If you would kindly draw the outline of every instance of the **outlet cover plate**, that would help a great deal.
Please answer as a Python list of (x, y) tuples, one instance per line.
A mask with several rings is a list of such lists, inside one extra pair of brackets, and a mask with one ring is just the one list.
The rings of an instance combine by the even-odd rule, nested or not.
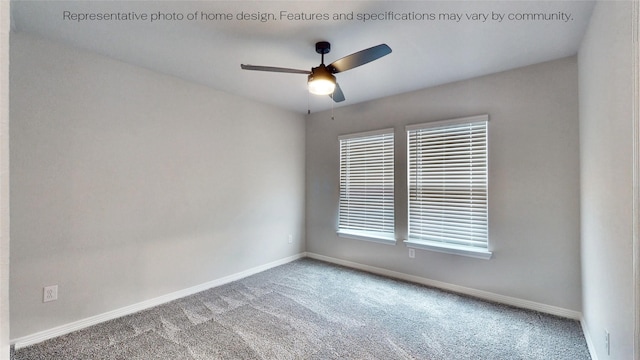
[(44, 287), (43, 292), (43, 302), (48, 302), (57, 300), (58, 296), (58, 285), (51, 285), (53, 286), (48, 286)]

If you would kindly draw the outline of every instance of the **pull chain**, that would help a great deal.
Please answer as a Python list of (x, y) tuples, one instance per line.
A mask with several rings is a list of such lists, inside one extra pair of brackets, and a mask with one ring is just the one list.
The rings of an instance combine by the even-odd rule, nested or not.
[(335, 120), (334, 115), (334, 105), (335, 101), (333, 101), (333, 93), (331, 97), (332, 99), (331, 115), (331, 120)]

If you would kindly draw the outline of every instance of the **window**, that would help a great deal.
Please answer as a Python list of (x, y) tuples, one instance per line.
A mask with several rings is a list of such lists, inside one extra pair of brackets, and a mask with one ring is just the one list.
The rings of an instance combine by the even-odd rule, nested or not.
[(408, 139), (408, 178), (409, 200), (408, 218), (409, 226), (407, 245), (406, 246), (489, 259), (491, 255), (488, 246), (488, 182), (487, 174), (488, 164), (487, 133), (488, 115), (472, 117), (410, 126), (406, 127)]
[(393, 128), (370, 132), (340, 136), (340, 187), (338, 232), (340, 236), (387, 243), (395, 244), (394, 227), (394, 137)]

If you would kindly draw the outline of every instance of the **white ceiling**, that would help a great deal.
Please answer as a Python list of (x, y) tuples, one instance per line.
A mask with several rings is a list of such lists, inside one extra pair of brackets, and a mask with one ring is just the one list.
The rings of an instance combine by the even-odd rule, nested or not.
[[(394, 52), (379, 60), (336, 75), (347, 100), (335, 106), (342, 106), (573, 55), (577, 52), (594, 4), (589, 1), (276, 1), (43, 1), (24, 0), (11, 2), (13, 31), (24, 31), (100, 53), (119, 60), (294, 111), (306, 113), (308, 106), (314, 111), (329, 109), (333, 105), (331, 99), (307, 94), (305, 75), (240, 70), (240, 64), (275, 66), (309, 70), (320, 63), (320, 55), (315, 53), (314, 43), (323, 40), (331, 42), (332, 49), (325, 59), (326, 64), (352, 53), (382, 43), (388, 44)], [(294, 16), (301, 13), (352, 14), (378, 14), (390, 12), (397, 14), (429, 13), (436, 14), (463, 14), (461, 21), (427, 20), (298, 20), (280, 19), (281, 10)], [(177, 14), (185, 16), (183, 20), (152, 21), (148, 20), (76, 21), (63, 18), (65, 10), (71, 13), (96, 13)], [(570, 16), (570, 21), (470, 21), (464, 15), (473, 13), (493, 14), (552, 14), (565, 13)], [(234, 20), (187, 20), (187, 13), (232, 14)], [(235, 19), (241, 13), (273, 13), (277, 19), (264, 22)]]

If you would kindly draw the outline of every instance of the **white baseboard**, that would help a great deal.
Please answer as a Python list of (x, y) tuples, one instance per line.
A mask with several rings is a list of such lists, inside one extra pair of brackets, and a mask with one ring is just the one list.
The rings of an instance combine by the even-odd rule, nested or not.
[(591, 358), (591, 360), (598, 360), (597, 354), (595, 348), (593, 340), (590, 334), (589, 329), (583, 316), (580, 320), (580, 322), (582, 329), (587, 345)]
[(110, 320), (131, 314), (181, 298), (187, 296), (215, 287), (223, 285), (249, 276), (296, 260), (305, 256), (305, 252), (272, 262), (221, 278), (145, 301), (87, 318), (50, 329), (15, 339), (10, 342), (18, 349), (73, 332), (91, 326)]
[(306, 252), (307, 257), (340, 265), (376, 274), (398, 279), (420, 284), (454, 292), (490, 301), (545, 313), (576, 320), (581, 320), (582, 316), (581, 312), (576, 311), (540, 303), (493, 293), (475, 289), (452, 284), (412, 275), (407, 274), (367, 265), (317, 254)]

